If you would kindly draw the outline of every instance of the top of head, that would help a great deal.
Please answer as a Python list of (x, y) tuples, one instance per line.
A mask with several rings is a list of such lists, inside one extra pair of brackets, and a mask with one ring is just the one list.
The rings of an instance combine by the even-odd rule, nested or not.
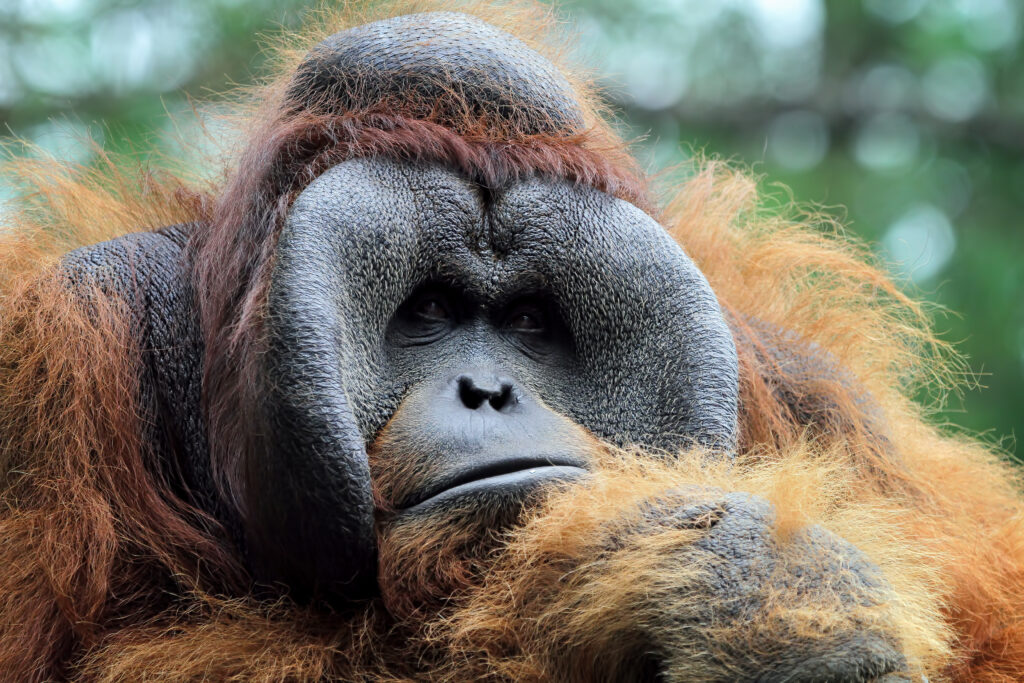
[(351, 28), (328, 37), (311, 50), (299, 68), (288, 89), (289, 102), (321, 114), (384, 108), (455, 126), (467, 119), (483, 120), (525, 134), (570, 134), (583, 129), (583, 115), (570, 84), (554, 65), (513, 36), (471, 16), (453, 12), (431, 12), (394, 17)]

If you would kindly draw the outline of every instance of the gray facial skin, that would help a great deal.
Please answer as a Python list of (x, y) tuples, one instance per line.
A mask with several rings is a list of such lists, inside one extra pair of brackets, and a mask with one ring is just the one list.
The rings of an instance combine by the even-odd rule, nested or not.
[[(338, 565), (339, 544), (326, 540), (357, 538), (371, 529), (372, 512), (364, 448), (414, 385), (475, 368), (494, 367), (547, 406), (611, 442), (672, 450), (694, 441), (727, 448), (733, 441), (737, 417), (737, 363), (732, 339), (709, 285), (687, 256), (654, 220), (632, 205), (599, 192), (559, 181), (527, 180), (491, 196), (447, 169), (354, 159), (338, 165), (313, 182), (296, 200), (281, 235), (269, 298), (270, 348), (267, 358), (270, 445), (263, 460), (251, 464), (250, 492), (270, 547), (297, 547), (276, 555), (292, 566), (274, 569), (324, 581)], [(474, 307), (473, 322), (428, 345), (402, 347), (388, 342), (388, 324), (406, 299), (430, 283), (441, 283)], [(531, 354), (495, 333), (490, 322), (526, 295), (549, 302), (565, 326), (570, 342), (555, 355)], [(266, 505), (282, 487), (304, 493), (280, 505)], [(289, 521), (301, 517), (318, 521), (301, 525), (302, 533)], [(347, 503), (339, 514), (338, 495)]]

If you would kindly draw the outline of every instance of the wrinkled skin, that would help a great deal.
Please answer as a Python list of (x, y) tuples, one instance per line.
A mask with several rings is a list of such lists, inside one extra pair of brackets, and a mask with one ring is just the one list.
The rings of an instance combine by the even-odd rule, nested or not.
[[(108, 290), (131, 299), (146, 363), (142, 397), (157, 417), (151, 433), (159, 467), (178, 490), (232, 530), (250, 568), (261, 581), (284, 583), (295, 595), (341, 602), (375, 594), (375, 509), (367, 450), (385, 426), (414, 458), (403, 486), (389, 495), (401, 523), (443, 524), (445, 507), (470, 502), (493, 524), (511, 523), (529, 492), (555, 482), (585, 479), (589, 464), (579, 435), (656, 451), (674, 451), (696, 442), (728, 454), (735, 442), (737, 418), (737, 362), (731, 334), (705, 277), (655, 220), (630, 203), (563, 180), (529, 178), (501, 188), (482, 188), (444, 166), (352, 158), (319, 175), (295, 200), (280, 234), (266, 302), (266, 352), (261, 362), (268, 390), (260, 405), (239, 407), (254, 415), (261, 446), (245, 456), (244, 522), (213, 483), (202, 405), (203, 350), (186, 243), (197, 226), (177, 226), (79, 250), (64, 261), (71, 282), (98, 278)], [(501, 114), (510, 91), (530, 106), (518, 110), (538, 131), (573, 129), (582, 121), (556, 69), (510, 36), (462, 15), (441, 13), (399, 19), (333, 36), (315, 49), (291, 87), (297, 102), (342, 89), (355, 104), (391, 88), (408, 88), (429, 97), (436, 78), (455, 77), (463, 96)], [(759, 499), (724, 493), (693, 552), (716, 556), (720, 569), (705, 578), (709, 605), (729, 604), (736, 612), (687, 615), (696, 625), (758, 613), (766, 586), (778, 584), (779, 549), (771, 539), (771, 509)], [(901, 655), (882, 634), (864, 630), (795, 650), (737, 653), (737, 675), (752, 681), (866, 681), (901, 668)], [(813, 528), (786, 551), (831, 559), (800, 570), (807, 585), (830, 584), (830, 569), (842, 566), (851, 605), (883, 599), (884, 585), (856, 548)], [(651, 639), (660, 673), (670, 680), (707, 646), (699, 638)], [(407, 67), (397, 82), (386, 68), (355, 83), (341, 78), (376, 53)], [(653, 505), (652, 525), (686, 524), (693, 509)], [(467, 32), (478, 37), (468, 72), (440, 72), (454, 54), (463, 56)], [(665, 611), (660, 603), (621, 617), (639, 631)], [(432, 48), (412, 48), (419, 30), (438, 37)], [(686, 562), (686, 553), (664, 562)]]
[[(710, 531), (673, 559), (680, 561), (710, 562), (712, 568), (696, 594), (706, 596), (707, 602), (673, 615), (680, 627), (666, 631), (657, 644), (661, 669), (673, 680), (684, 680), (704, 664), (708, 652), (716, 652), (718, 660), (728, 662), (734, 669), (730, 677), (763, 681), (843, 681), (872, 680), (902, 667), (902, 657), (887, 635), (853, 619), (826, 638), (796, 636), (794, 625), (784, 619), (760, 621), (771, 612), (768, 605), (782, 594), (794, 603), (823, 608), (830, 603), (836, 615), (852, 608), (873, 606), (884, 592), (884, 581), (877, 570), (850, 546), (819, 527), (809, 527), (783, 545), (772, 531), (772, 513), (769, 504), (749, 494), (704, 492), (695, 499), (678, 501), (674, 507), (666, 507), (666, 501), (657, 501), (652, 510), (653, 523), (662, 526), (708, 525)], [(682, 627), (686, 622), (695, 626), (712, 623), (727, 625), (750, 624), (749, 632), (731, 642), (716, 641), (704, 629)], [(651, 596), (652, 609), (672, 601), (670, 592)], [(781, 645), (782, 636), (792, 639)]]
[[(269, 303), (274, 331), (268, 361), (275, 385), (283, 390), (271, 400), (272, 442), (282, 446), (258, 466), (266, 475), (251, 483), (254, 497), (267, 500), (266, 486), (290, 479), (300, 491), (337, 490), (352, 478), (346, 472), (333, 473), (339, 463), (362, 462), (361, 445), (373, 439), (410, 389), (425, 383), (447, 382), (466, 372), (483, 381), (487, 373), (507, 377), (516, 391), (543, 402), (600, 437), (662, 448), (680, 447), (688, 437), (726, 444), (735, 430), (736, 374), (733, 344), (707, 283), (685, 255), (654, 221), (632, 206), (590, 190), (555, 183), (525, 182), (491, 198), (449, 172), (354, 160), (325, 173), (298, 197), (282, 234)], [(432, 343), (402, 341), (388, 323), (404, 302), (432, 283), (446, 288), (452, 304), (463, 308), (462, 319)], [(558, 343), (542, 350), (525, 347), (523, 337), (506, 330), (504, 320), (523, 300), (546, 304), (565, 331)], [(311, 561), (330, 568), (335, 557), (313, 557), (298, 548), (285, 556), (305, 569)], [(317, 547), (312, 538), (339, 537), (346, 529), (317, 529), (300, 547)], [(265, 508), (267, 526), (287, 517), (289, 510)], [(275, 547), (293, 535), (289, 528), (273, 530)], [(617, 242), (635, 245), (628, 253), (610, 251)], [(311, 443), (330, 444), (326, 458)], [(333, 507), (327, 494), (312, 499), (327, 501), (326, 517)], [(294, 502), (308, 511), (309, 497)]]

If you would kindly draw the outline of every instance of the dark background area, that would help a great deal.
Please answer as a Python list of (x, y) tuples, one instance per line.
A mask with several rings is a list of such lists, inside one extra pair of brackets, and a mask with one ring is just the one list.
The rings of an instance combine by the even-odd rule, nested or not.
[[(1019, 218), (1024, 210), (1024, 7), (1016, 0), (567, 0), (558, 8), (579, 32), (578, 59), (594, 67), (629, 137), (644, 137), (637, 150), (652, 171), (684, 162), (694, 149), (745, 164), (762, 176), (766, 193), (781, 193), (778, 182), (792, 188), (792, 196), (841, 217), (850, 232), (871, 243), (908, 289), (954, 313), (937, 315), (936, 324), (946, 339), (958, 342), (974, 373), (974, 387), (940, 405), (939, 418), (1016, 448), (1013, 437), (1024, 432), (1024, 231)], [(172, 155), (189, 154), (180, 141), (201, 139), (188, 96), (204, 99), (259, 73), (262, 60), (257, 35), (297, 24), (314, 3), (286, 0), (0, 0), (0, 139), (26, 138), (48, 154), (88, 164), (95, 153), (90, 138), (114, 151), (141, 152), (153, 146)], [(0, 184), (0, 201), (14, 192)]]

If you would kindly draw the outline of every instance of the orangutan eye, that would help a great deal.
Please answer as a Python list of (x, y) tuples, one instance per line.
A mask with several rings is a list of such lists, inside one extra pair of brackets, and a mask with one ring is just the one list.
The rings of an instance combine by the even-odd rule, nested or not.
[(538, 334), (543, 333), (546, 329), (546, 325), (543, 318), (543, 314), (538, 311), (520, 310), (512, 315), (506, 323), (506, 328), (511, 331), (530, 334)]
[(570, 347), (570, 340), (557, 313), (549, 302), (539, 297), (532, 296), (513, 303), (501, 318), (500, 326), (506, 338), (512, 345), (526, 355), (536, 360), (540, 360), (549, 357), (560, 348), (566, 349)]
[(430, 287), (415, 294), (404, 302), (390, 324), (391, 331), (397, 333), (402, 345), (417, 345), (430, 344), (443, 338), (458, 325), (458, 301), (452, 294), (439, 288)]
[(450, 320), (452, 316), (448, 307), (437, 297), (430, 296), (424, 298), (417, 302), (413, 310), (414, 315), (426, 321), (439, 322)]
[(523, 335), (538, 339), (547, 335), (552, 329), (551, 314), (544, 302), (531, 297), (526, 299), (522, 299), (511, 306), (503, 317), (502, 328), (507, 332), (519, 335)]

